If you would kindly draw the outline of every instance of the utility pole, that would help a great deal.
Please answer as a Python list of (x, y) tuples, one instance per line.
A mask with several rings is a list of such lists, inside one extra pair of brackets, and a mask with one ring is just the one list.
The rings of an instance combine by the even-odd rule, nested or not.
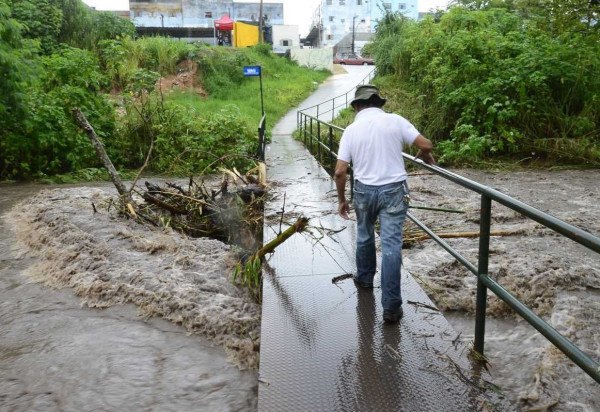
[(356, 14), (353, 18), (352, 29), (352, 37), (351, 52), (353, 56), (355, 53), (355, 19), (357, 18)]
[(263, 31), (264, 27), (263, 16), (263, 0), (260, 0), (259, 13), (259, 43), (263, 43), (264, 39), (263, 38)]

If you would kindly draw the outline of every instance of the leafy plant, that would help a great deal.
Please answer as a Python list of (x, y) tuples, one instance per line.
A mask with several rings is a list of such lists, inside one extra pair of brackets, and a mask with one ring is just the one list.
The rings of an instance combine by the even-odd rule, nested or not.
[[(549, 14), (541, 8), (533, 8), (534, 12), (527, 16), (522, 2), (516, 1), (464, 2), (468, 7), (453, 7), (437, 22), (432, 18), (416, 23), (395, 15), (386, 15), (379, 25), (374, 43), (370, 47), (377, 63), (380, 76), (376, 81), (389, 99), (388, 107), (412, 120), (423, 133), (439, 143), (443, 161), (464, 163), (494, 156), (525, 156), (531, 139), (582, 139), (600, 144), (600, 107), (597, 103), (600, 92), (600, 82), (596, 74), (600, 68), (600, 34), (571, 20), (572, 25), (544, 29), (537, 23), (540, 16)], [(553, 14), (554, 21), (563, 23), (570, 18)]]

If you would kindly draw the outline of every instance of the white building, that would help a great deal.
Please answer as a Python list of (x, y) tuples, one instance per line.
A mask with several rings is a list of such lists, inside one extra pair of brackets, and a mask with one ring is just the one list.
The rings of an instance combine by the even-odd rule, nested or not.
[[(236, 21), (258, 22), (259, 18), (260, 3), (258, 1), (253, 3), (241, 3), (230, 0), (211, 1), (207, 0), (129, 0), (130, 18), (136, 27), (181, 27), (212, 28), (215, 21), (225, 14)], [(263, 3), (263, 10), (265, 24), (283, 24), (284, 19), (283, 12), (283, 3)]]
[(291, 49), (300, 47), (299, 27), (296, 25), (272, 25), (272, 33), (273, 51), (276, 53), (284, 53)]
[(320, 20), (320, 25), (318, 28), (320, 32), (318, 44), (321, 47), (333, 47), (349, 33), (374, 33), (378, 22), (382, 18), (386, 12), (399, 13), (416, 20), (418, 17), (418, 0), (321, 0), (321, 4), (315, 14)]

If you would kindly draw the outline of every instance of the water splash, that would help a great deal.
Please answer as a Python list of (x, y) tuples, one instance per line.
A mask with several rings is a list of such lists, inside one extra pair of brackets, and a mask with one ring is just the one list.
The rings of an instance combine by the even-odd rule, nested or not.
[[(232, 270), (234, 257), (229, 247), (220, 241), (208, 239), (191, 239), (171, 230), (151, 228), (117, 216), (114, 207), (110, 210), (110, 199), (115, 192), (103, 189), (78, 188), (44, 191), (14, 207), (7, 217), (20, 242), (26, 247), (26, 251), (41, 258), (39, 263), (29, 269), (27, 274), (34, 280), (53, 287), (71, 287), (86, 306), (102, 308), (125, 303), (134, 303), (143, 317), (160, 316), (184, 326), (188, 332), (201, 334), (215, 343), (224, 347), (231, 361), (243, 368), (257, 368), (260, 330), (260, 306), (254, 303), (246, 292), (230, 283), (228, 277)], [(98, 211), (94, 214), (92, 202)]]

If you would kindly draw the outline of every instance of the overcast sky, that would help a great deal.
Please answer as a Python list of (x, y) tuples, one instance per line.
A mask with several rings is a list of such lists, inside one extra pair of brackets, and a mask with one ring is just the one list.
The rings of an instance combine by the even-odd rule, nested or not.
[[(298, 25), (302, 35), (307, 34), (312, 18), (314, 12), (321, 0), (275, 0), (271, 1), (265, 0), (264, 3), (278, 3), (280, 2), (284, 4), (284, 24)], [(87, 4), (99, 10), (128, 10), (129, 6), (128, 0), (82, 0)], [(424, 12), (436, 7), (445, 8), (449, 0), (419, 0), (419, 11)], [(258, 0), (236, 0), (239, 2), (258, 2)]]

